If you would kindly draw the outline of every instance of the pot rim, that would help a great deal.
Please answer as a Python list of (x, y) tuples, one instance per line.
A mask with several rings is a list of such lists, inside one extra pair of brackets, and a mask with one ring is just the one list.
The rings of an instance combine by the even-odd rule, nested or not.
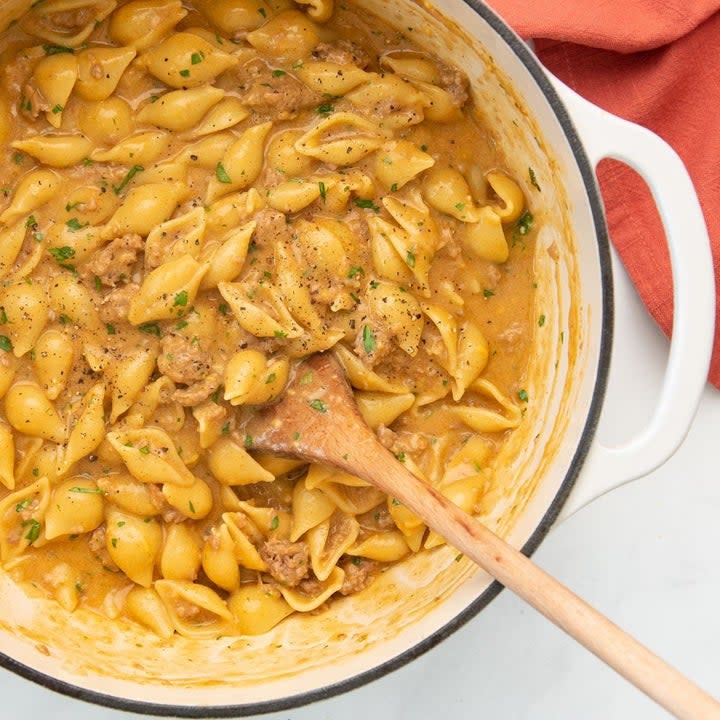
[[(602, 320), (596, 377), (584, 427), (563, 482), (542, 519), (520, 551), (529, 557), (534, 553), (555, 522), (576, 481), (595, 436), (607, 387), (613, 336), (614, 298), (609, 236), (600, 193), (594, 172), (571, 118), (558, 94), (534, 55), (522, 39), (490, 8), (481, 0), (464, 0), (491, 28), (518, 58), (543, 94), (562, 129), (583, 180), (597, 240), (602, 293)], [(279, 699), (233, 705), (212, 706), (168, 705), (108, 695), (61, 680), (34, 669), (0, 652), (0, 667), (48, 689), (78, 700), (126, 712), (162, 717), (203, 718), (222, 718), (245, 717), (289, 710), (331, 698), (358, 688), (402, 667), (427, 652), (470, 621), (505, 588), (494, 580), (488, 588), (445, 625), (407, 650), (375, 667), (330, 685)]]

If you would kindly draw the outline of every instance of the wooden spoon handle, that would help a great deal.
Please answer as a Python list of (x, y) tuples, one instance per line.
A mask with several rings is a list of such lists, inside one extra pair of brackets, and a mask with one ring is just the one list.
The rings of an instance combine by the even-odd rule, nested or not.
[(354, 445), (355, 451), (349, 449), (348, 463), (356, 474), (359, 468), (379, 486), (422, 518), (450, 544), (468, 556), (506, 587), (511, 590), (659, 704), (679, 718), (696, 719), (720, 718), (720, 703), (592, 607), (561, 583), (534, 564), (529, 559), (452, 503), (432, 487), (420, 481), (391, 456), (382, 446), (369, 453), (367, 445), (361, 442)]

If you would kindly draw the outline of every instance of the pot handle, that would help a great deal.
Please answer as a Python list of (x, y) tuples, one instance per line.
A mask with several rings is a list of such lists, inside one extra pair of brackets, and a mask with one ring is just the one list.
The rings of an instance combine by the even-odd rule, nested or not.
[(667, 143), (651, 131), (609, 113), (586, 100), (555, 78), (550, 77), (578, 130), (593, 169), (604, 157), (620, 160), (639, 172), (649, 186), (665, 228), (673, 275), (674, 318), (668, 360), (662, 387), (652, 416), (645, 429), (621, 445), (608, 447), (595, 438), (577, 482), (558, 518), (562, 520), (604, 493), (650, 472), (665, 462), (682, 443), (690, 427), (706, 382), (712, 350), (715, 316), (715, 284), (708, 232), (694, 187), (682, 160)]

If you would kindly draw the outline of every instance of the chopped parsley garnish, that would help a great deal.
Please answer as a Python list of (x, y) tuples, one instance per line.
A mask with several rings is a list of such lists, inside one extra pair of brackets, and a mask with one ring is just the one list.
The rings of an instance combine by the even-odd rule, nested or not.
[(188, 324), (187, 320), (182, 319), (181, 321), (180, 319), (176, 325), (176, 329), (180, 330), (181, 329), (185, 328)]
[(279, 516), (275, 515), (272, 519), (270, 525), (270, 530), (273, 531), (277, 529), (279, 525)]
[(119, 185), (113, 186), (113, 190), (116, 195), (120, 195), (131, 180), (140, 172), (144, 171), (144, 166), (136, 164), (128, 171)]
[(275, 373), (270, 373), (267, 377), (265, 381), (265, 384), (269, 384), (274, 382), (277, 378), (277, 377)]
[(51, 248), (48, 249), (49, 254), (53, 256), (56, 261), (61, 262), (67, 261), (75, 256), (75, 250), (68, 246), (61, 246), (63, 247)]
[(65, 224), (71, 232), (76, 232), (80, 230), (88, 225), (88, 223), (82, 223), (75, 217), (74, 217), (65, 222)]
[(393, 183), (390, 188), (391, 192), (397, 192), (398, 188), (398, 183)]
[(146, 455), (150, 454), (150, 447), (146, 445), (139, 448), (139, 452)]
[(400, 452), (396, 454), (396, 458), (399, 462), (404, 463), (406, 459), (406, 455), (404, 452)]
[(220, 432), (224, 435), (229, 435), (230, 431), (230, 423), (228, 420), (223, 426)]
[(205, 56), (203, 52), (199, 51), (200, 52), (196, 52), (192, 53), (191, 58), (191, 64), (194, 65), (200, 64), (203, 60)]
[(188, 293), (186, 290), (182, 290), (175, 295), (173, 306), (186, 307), (188, 300)]
[(287, 333), (279, 330), (274, 332), (274, 337), (279, 338), (287, 338)]
[(372, 329), (369, 325), (364, 325), (362, 329), (362, 337), (363, 347), (366, 353), (370, 353), (374, 352), (377, 348), (377, 343), (375, 335)]
[(465, 208), (465, 204), (461, 202), (457, 202), (454, 207), (458, 210), (462, 212)]
[(73, 323), (72, 318), (69, 316), (65, 314), (61, 314), (58, 319), (62, 325), (71, 324)]
[(526, 390), (522, 389), (518, 392), (518, 398), (523, 402), (527, 402), (528, 400), (528, 394)]
[(61, 104), (57, 104), (52, 108), (51, 112), (54, 114), (58, 114), (62, 112), (64, 108)]
[(396, 499), (398, 498), (393, 498), (392, 501), (392, 505), (395, 506), (400, 506), (401, 504), (400, 500)]
[(4, 307), (0, 307), (0, 324), (6, 324), (8, 321), (8, 317)]
[(371, 289), (377, 289), (379, 286), (379, 282), (374, 280), (370, 281), (369, 285)]
[(190, 77), (190, 70), (188, 69), (183, 69), (179, 71), (180, 76), (185, 77), (185, 78)]
[(146, 322), (138, 326), (138, 330), (143, 333), (151, 335), (155, 335), (157, 338), (161, 337), (161, 330), (159, 324), (156, 322)]
[(244, 446), (249, 449), (253, 446), (253, 439), (251, 435), (247, 434), (246, 434), (244, 438)]
[(213, 392), (210, 396), (210, 398), (214, 403), (218, 404), (220, 399), (220, 393), (222, 386), (218, 386)]
[(322, 413), (326, 413), (328, 409), (326, 403), (319, 399), (314, 399), (309, 401), (310, 407), (315, 410)]
[(543, 327), (545, 323), (546, 319), (546, 316), (543, 314), (539, 316), (538, 321), (538, 325), (539, 327)]
[(29, 527), (28, 531), (25, 535), (25, 539), (32, 543), (37, 540), (40, 534), (41, 526), (39, 522), (35, 519), (31, 519), (26, 521), (21, 525), (24, 527)]
[(415, 254), (410, 250), (408, 250), (406, 254), (406, 263), (410, 268), (414, 268), (415, 267), (416, 259)]
[(486, 298), (494, 297), (495, 293), (492, 289), (485, 288), (483, 291), (483, 296)]
[(105, 494), (105, 491), (97, 487), (85, 487), (78, 486), (70, 488), (70, 492), (76, 493), (87, 494)]
[(326, 196), (327, 192), (326, 187), (324, 182), (320, 181), (319, 180), (318, 185), (320, 196), (323, 200), (326, 200)]
[(221, 162), (217, 162), (215, 174), (219, 182), (226, 184), (233, 183), (225, 168)]
[(280, 69), (276, 69), (272, 71), (272, 76), (275, 77), (281, 77), (287, 74), (286, 71)]
[(27, 498), (19, 502), (15, 505), (15, 510), (18, 514), (19, 513), (26, 509), (31, 503), (31, 498)]
[(313, 371), (309, 371), (302, 376), (299, 381), (300, 385), (308, 385), (312, 383), (314, 376), (314, 375)]
[(357, 207), (365, 209), (370, 209), (376, 212), (380, 212), (380, 207), (375, 204), (372, 199), (354, 198), (354, 203)]
[(267, 16), (267, 12), (264, 7), (260, 7), (259, 9), (258, 7), (258, 13), (264, 18), (268, 17)]
[(541, 191), (541, 189), (537, 181), (537, 179), (534, 171), (532, 167), (528, 167), (528, 172), (531, 184), (539, 191)]
[(72, 48), (66, 46), (50, 44), (45, 44), (42, 46), (47, 56), (48, 55), (52, 55), (66, 53), (73, 54), (74, 52)]
[(528, 210), (518, 219), (513, 233), (521, 236), (525, 236), (531, 231), (533, 222), (533, 216)]
[(328, 115), (334, 111), (334, 105), (329, 102), (325, 102), (321, 104), (316, 108), (317, 114), (322, 115)]
[(293, 434), (293, 440), (295, 441), (299, 440), (300, 436), (300, 433), (297, 431), (296, 430)]
[(187, 502), (191, 513), (193, 514), (197, 513), (196, 512), (193, 502), (191, 500)]
[(364, 269), (360, 266), (352, 266), (347, 273), (347, 278), (352, 279), (359, 276), (364, 275)]

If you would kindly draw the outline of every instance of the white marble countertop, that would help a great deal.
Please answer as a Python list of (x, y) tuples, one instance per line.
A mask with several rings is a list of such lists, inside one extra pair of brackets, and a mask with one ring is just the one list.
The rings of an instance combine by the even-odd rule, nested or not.
[[(720, 439), (720, 391), (706, 387), (696, 418), (683, 445), (665, 465), (648, 476), (603, 496), (552, 530), (534, 556), (535, 561), (714, 695), (720, 697), (720, 475), (716, 453)], [(392, 674), (352, 692), (303, 708), (262, 716), (268, 720), (367, 720), (413, 720), (434, 718), (543, 719), (651, 720), (667, 714), (506, 590), (473, 620), (430, 652)], [(602, 439), (612, 441), (629, 437), (648, 418), (664, 367), (667, 344), (640, 305), (623, 273), (618, 273), (616, 360), (600, 431)], [(140, 716), (90, 705), (56, 694), (0, 669), (0, 719), (42, 717), (58, 720), (137, 720)]]

